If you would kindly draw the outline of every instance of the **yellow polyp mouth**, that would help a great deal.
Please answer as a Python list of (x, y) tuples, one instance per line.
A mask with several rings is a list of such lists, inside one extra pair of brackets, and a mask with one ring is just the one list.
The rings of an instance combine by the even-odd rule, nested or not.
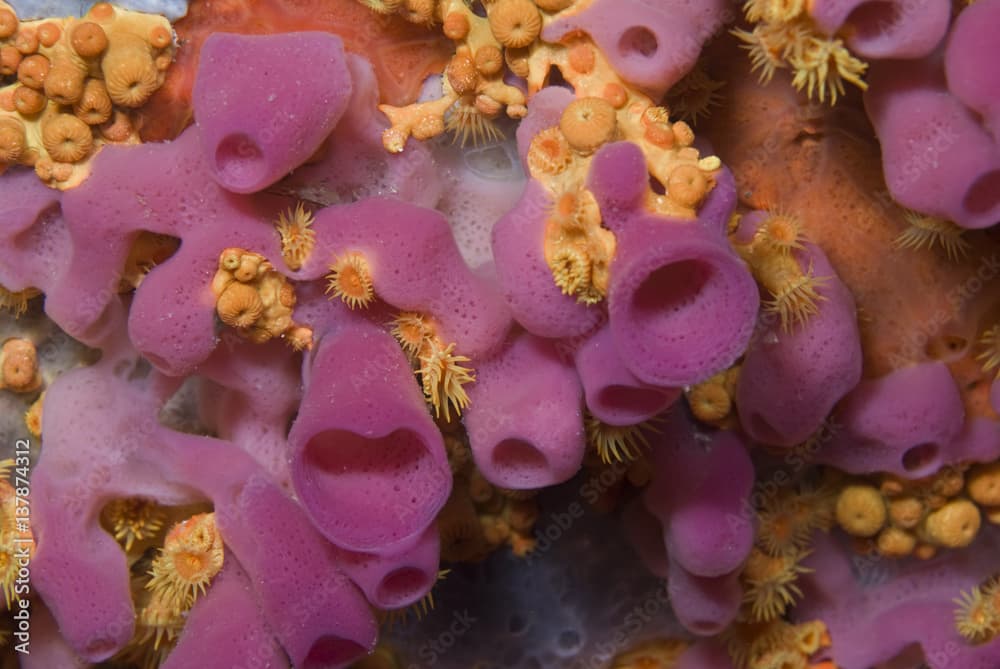
[(173, 558), (175, 570), (177, 574), (182, 580), (192, 584), (196, 584), (206, 581), (210, 578), (206, 556), (188, 552), (181, 552)]
[(364, 256), (359, 253), (352, 253), (334, 260), (330, 267), (330, 272), (327, 276), (328, 284), (326, 293), (332, 293), (334, 297), (338, 297), (352, 309), (359, 307), (364, 308), (368, 306), (374, 298), (374, 293), (370, 268)]

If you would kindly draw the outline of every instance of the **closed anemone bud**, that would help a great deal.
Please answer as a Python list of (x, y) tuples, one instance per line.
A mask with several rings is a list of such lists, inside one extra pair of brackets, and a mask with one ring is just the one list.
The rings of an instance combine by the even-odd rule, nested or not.
[(4, 8), (0, 9), (0, 39), (4, 39), (8, 38), (16, 32), (18, 27), (18, 20), (16, 16), (11, 10)]
[(611, 82), (606, 84), (602, 92), (602, 97), (608, 101), (614, 108), (619, 109), (624, 107), (628, 99), (627, 91), (619, 83)]
[(617, 127), (616, 113), (614, 107), (605, 99), (594, 97), (585, 97), (573, 101), (567, 106), (562, 115), (559, 127), (569, 144), (576, 150), (585, 154), (590, 153), (614, 138)]
[(964, 499), (956, 499), (949, 502), (927, 516), (924, 525), (924, 530), (926, 537), (933, 544), (949, 548), (957, 548), (969, 545), (975, 537), (979, 530), (981, 522), (981, 517), (978, 509), (971, 501)]
[(16, 73), (23, 57), (18, 50), (11, 45), (0, 47), (0, 75), (10, 76)]
[(41, 44), (46, 47), (52, 47), (59, 39), (61, 35), (61, 30), (58, 25), (52, 22), (45, 22), (38, 27), (37, 32), (38, 38)]
[(720, 383), (708, 381), (693, 387), (687, 395), (688, 402), (695, 417), (704, 421), (716, 421), (726, 417), (730, 413), (732, 401), (729, 395)]
[(46, 101), (44, 94), (32, 88), (21, 85), (14, 91), (13, 98), (15, 109), (21, 114), (26, 116), (38, 113), (45, 107)]
[(111, 118), (100, 126), (101, 135), (107, 140), (111, 142), (124, 142), (133, 134), (134, 129), (128, 115), (124, 112), (120, 110), (113, 110)]
[(542, 10), (546, 12), (553, 13), (561, 11), (572, 5), (575, 0), (535, 0), (535, 4)]
[(98, 125), (109, 120), (112, 113), (112, 103), (103, 82), (97, 79), (88, 79), (84, 85), (82, 94), (74, 106), (74, 112), (76, 116), (89, 125)]
[(161, 49), (165, 48), (171, 44), (172, 40), (172, 35), (168, 29), (161, 25), (157, 25), (150, 31), (149, 38), (149, 42), (154, 48)]
[(866, 485), (848, 485), (841, 491), (836, 504), (836, 518), (841, 527), (850, 535), (858, 537), (870, 537), (878, 533), (885, 523), (887, 514), (885, 504), (881, 495), (874, 487)]
[(527, 47), (533, 43), (540, 33), (542, 26), (542, 21), (537, 7), (532, 0), (499, 0), (489, 13), (489, 22), (491, 30), (498, 41), (506, 47), (515, 48)]
[(0, 351), (2, 382), (3, 386), (18, 392), (29, 392), (38, 388), (41, 380), (38, 374), (37, 353), (34, 345), (26, 339), (13, 338), (5, 341)]
[(667, 193), (672, 200), (685, 207), (694, 207), (701, 201), (708, 189), (708, 181), (697, 166), (688, 164), (683, 164), (674, 168), (668, 178)]
[(478, 82), (478, 75), (475, 64), (472, 59), (468, 54), (463, 52), (455, 55), (450, 62), (446, 70), (446, 75), (450, 84), (458, 95), (465, 95), (474, 91)]
[(42, 128), (42, 143), (46, 150), (55, 161), (70, 163), (79, 161), (88, 155), (93, 146), (93, 139), (90, 127), (77, 117), (67, 114), (59, 114), (45, 121)]
[(142, 106), (159, 86), (158, 72), (145, 42), (132, 35), (116, 34), (102, 61), (101, 66), (109, 96), (113, 102), (121, 106), (133, 108)]
[(404, 0), (404, 8), (403, 15), (406, 20), (413, 23), (424, 24), (431, 24), (434, 20), (434, 14), (436, 7), (436, 0)]
[(478, 70), (483, 74), (489, 76), (498, 73), (502, 68), (504, 61), (503, 53), (495, 45), (486, 45), (476, 50), (475, 55), (475, 63)]
[(903, 496), (889, 501), (889, 515), (892, 522), (899, 527), (909, 529), (917, 526), (921, 520), (924, 514), (924, 505), (920, 500), (912, 496)]
[(44, 91), (49, 98), (60, 104), (67, 105), (76, 103), (83, 94), (85, 73), (66, 60), (56, 61), (46, 78), (44, 84)]
[(252, 326), (261, 318), (264, 308), (263, 302), (257, 291), (247, 284), (232, 282), (226, 288), (217, 301), (216, 308), (218, 314), (223, 323), (232, 327), (245, 328)]
[(226, 248), (220, 255), (219, 264), (220, 268), (232, 272), (240, 267), (240, 261), (242, 254), (242, 250), (234, 248)]
[(27, 146), (25, 131), (23, 124), (20, 120), (10, 117), (0, 119), (0, 162), (5, 163), (14, 163), (21, 157)]
[(976, 465), (971, 469), (967, 478), (967, 490), (969, 495), (975, 502), (987, 506), (1000, 506), (1000, 461), (987, 464)]
[(476, 97), (474, 104), (476, 109), (485, 116), (491, 118), (499, 115), (502, 110), (502, 105), (500, 102), (489, 96), (484, 94), (481, 94)]
[(512, 48), (508, 47), (504, 53), (505, 62), (512, 73), (517, 76), (522, 78), (526, 78), (530, 75), (529, 49), (525, 48)]
[(468, 35), (470, 26), (468, 19), (463, 12), (455, 11), (449, 13), (445, 18), (443, 24), (443, 32), (446, 37), (453, 40), (462, 40)]
[(50, 70), (50, 61), (44, 56), (37, 54), (26, 57), (22, 60), (18, 68), (18, 80), (24, 85), (36, 89), (41, 89)]
[(900, 558), (910, 555), (914, 550), (916, 546), (916, 537), (906, 530), (892, 526), (888, 526), (879, 533), (876, 543), (879, 553), (886, 557), (895, 558)]
[(682, 146), (690, 146), (693, 142), (695, 138), (694, 133), (690, 126), (683, 121), (673, 122), (672, 129), (678, 143)]
[(256, 278), (262, 262), (262, 257), (256, 254), (250, 253), (245, 253), (241, 256), (238, 268), (234, 272), (234, 277), (241, 282), (249, 282)]
[(93, 58), (104, 52), (108, 45), (107, 35), (100, 25), (89, 21), (77, 24), (71, 31), (71, 45), (78, 55), (84, 58)]
[(38, 50), (39, 42), (36, 31), (32, 29), (25, 29), (22, 27), (15, 36), (14, 43), (15, 48), (23, 54), (26, 55), (34, 53)]

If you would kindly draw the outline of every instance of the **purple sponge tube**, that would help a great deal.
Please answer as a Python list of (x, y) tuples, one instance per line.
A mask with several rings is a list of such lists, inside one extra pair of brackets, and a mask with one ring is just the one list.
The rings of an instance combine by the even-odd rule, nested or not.
[(896, 62), (875, 63), (870, 72), (868, 91), (865, 96), (865, 106), (881, 143), (883, 168), (887, 185), (894, 199), (904, 206), (953, 221), (966, 228), (981, 228), (993, 225), (1000, 219), (1000, 149), (975, 116), (947, 90), (943, 76), (936, 65), (929, 62)]
[(816, 277), (831, 277), (816, 289), (825, 299), (819, 303), (819, 313), (789, 332), (784, 332), (776, 318), (760, 322), (745, 356), (736, 393), (741, 425), (752, 438), (774, 445), (791, 446), (802, 442), (818, 429), (835, 404), (861, 380), (862, 354), (853, 297), (838, 277), (820, 248), (809, 243), (797, 257), (802, 268), (812, 267)]
[(948, 39), (944, 60), (948, 89), (967, 106), (981, 114), (985, 121), (985, 127), (993, 136), (994, 140), (1000, 142), (1000, 71), (994, 64), (1000, 61), (1000, 43), (996, 38), (996, 29), (1000, 22), (1000, 0), (981, 0), (965, 8), (956, 18)]
[(712, 636), (720, 633), (735, 619), (743, 599), (743, 589), (740, 583), (738, 570), (717, 577), (705, 577), (694, 575), (671, 558), (668, 577), (670, 601), (679, 622), (691, 633), (700, 636)]
[(285, 657), (264, 623), (256, 603), (251, 595), (251, 583), (247, 575), (232, 556), (227, 556), (222, 570), (214, 579), (206, 595), (197, 601), (188, 615), (183, 632), (176, 646), (162, 665), (163, 669), (185, 669), (196, 666), (205, 669), (229, 669), (248, 666), (281, 667)]
[[(53, 495), (53, 504), (35, 505), (32, 519), (39, 547), (31, 566), (33, 584), (44, 597), (59, 626), (62, 635), (73, 649), (88, 662), (100, 662), (112, 656), (132, 638), (135, 618), (129, 586), (127, 566), (122, 548), (96, 521), (85, 525), (80, 523), (72, 500)], [(60, 486), (39, 468), (32, 482), (37, 495)]]
[(31, 637), (30, 652), (18, 655), (20, 669), (86, 669), (92, 665), (78, 656), (62, 637), (57, 623), (44, 603), (36, 599), (31, 604), (30, 633)]
[(652, 480), (644, 495), (645, 505), (664, 525), (667, 554), (686, 570), (697, 576), (716, 577), (731, 573), (739, 567), (749, 554), (753, 544), (754, 528), (745, 513), (754, 481), (754, 468), (745, 447), (732, 432), (721, 431), (710, 435), (697, 433), (696, 428), (682, 411), (676, 408), (669, 415), (661, 437), (652, 449)]
[(385, 554), (358, 553), (338, 550), (338, 565), (359, 587), (373, 606), (383, 610), (403, 608), (418, 601), (429, 592), (437, 580), (440, 544), (437, 526), (433, 524), (416, 539), (416, 544)]
[(659, 387), (644, 383), (638, 379), (624, 366), (615, 347), (613, 335), (609, 326), (605, 324), (579, 347), (575, 354), (576, 368), (583, 386), (587, 406), (591, 414), (603, 422), (612, 425), (635, 425), (656, 416), (676, 401), (682, 393), (680, 389)]
[(377, 625), (364, 598), (355, 585), (338, 568), (332, 548), (328, 546), (291, 500), (261, 474), (256, 473), (237, 491), (230, 505), (216, 497), (216, 508), (223, 536), (246, 569), (257, 589), (259, 607), (270, 614), (269, 626), (295, 666), (308, 668), (345, 667), (364, 656), (374, 647), (377, 637)]
[(581, 465), (585, 447), (581, 407), (582, 393), (579, 381), (570, 363), (560, 355), (553, 343), (522, 332), (497, 356), (480, 364), (477, 370), (477, 381), (468, 391), (471, 404), (465, 418), (471, 448), (476, 464), (485, 477), (494, 484), (511, 489), (532, 489), (561, 483), (572, 477)]
[(837, 411), (831, 439), (823, 444), (817, 455), (817, 462), (832, 465), (850, 473), (887, 472), (910, 478), (915, 478), (930, 474), (946, 463), (944, 458), (951, 455), (948, 447), (960, 434), (964, 421), (964, 406), (956, 384), (947, 366), (939, 362), (931, 362), (900, 369), (878, 379), (864, 381), (848, 394)]
[(713, 36), (727, 18), (728, 4), (722, 0), (707, 0), (697, 3), (671, 0), (655, 2), (644, 0), (597, 0), (579, 12), (556, 20), (542, 32), (545, 41), (556, 42), (568, 34), (581, 30), (591, 36), (617, 72), (626, 80), (648, 90), (652, 98), (659, 98), (691, 68), (699, 57), (703, 43)]
[(943, 38), (948, 29), (951, 7), (949, 0), (817, 0), (809, 5), (809, 13), (822, 33), (833, 35), (843, 30), (847, 44), (855, 54), (867, 59), (913, 59), (928, 55)]
[(321, 339), (315, 352), (309, 383), (288, 438), (293, 483), (300, 500), (317, 527), (334, 544), (353, 551), (384, 551), (424, 531), (447, 500), (451, 485), (451, 474), (440, 433), (429, 414), (405, 355), (391, 336), (374, 326), (354, 323)]
[(212, 34), (203, 44), (193, 94), (194, 113), (201, 136), (205, 159), (218, 183), (228, 190), (240, 193), (256, 192), (270, 186), (309, 158), (330, 133), (345, 110), (352, 88), (341, 39), (325, 31), (270, 35)]
[[(611, 330), (620, 356), (626, 366), (640, 380), (653, 385), (678, 387), (701, 381), (731, 364), (743, 351), (751, 335), (759, 303), (757, 284), (721, 233), (717, 221), (682, 221), (655, 216), (642, 209), (640, 203), (648, 178), (640, 149), (631, 143), (616, 143), (599, 150), (590, 172), (590, 184), (604, 212), (606, 224), (617, 236), (617, 251), (610, 269), (608, 304)], [(718, 183), (703, 206), (715, 216), (728, 216), (735, 194)], [(713, 201), (716, 197), (731, 203), (723, 208)]]
[(317, 232), (316, 250), (298, 275), (307, 280), (319, 279), (329, 272), (330, 259), (352, 252), (362, 252), (370, 266), (375, 295), (400, 310), (418, 311), (432, 316), (438, 328), (438, 335), (447, 342), (457, 342), (458, 352), (474, 359), (490, 352), (499, 345), (511, 324), (510, 313), (493, 280), (472, 272), (464, 262), (447, 219), (440, 213), (389, 197), (371, 197), (348, 205), (327, 207), (317, 212), (314, 227)]

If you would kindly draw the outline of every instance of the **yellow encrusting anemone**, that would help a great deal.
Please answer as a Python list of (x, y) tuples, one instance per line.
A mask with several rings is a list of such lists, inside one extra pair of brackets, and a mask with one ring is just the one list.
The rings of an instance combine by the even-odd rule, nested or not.
[(364, 255), (358, 252), (349, 252), (333, 260), (329, 267), (330, 271), (327, 275), (327, 294), (332, 293), (334, 297), (339, 298), (352, 309), (359, 308), (367, 308), (373, 301), (375, 296), (371, 272), (368, 262)]
[(985, 585), (977, 585), (967, 592), (963, 592), (953, 601), (959, 606), (955, 611), (955, 627), (961, 636), (971, 643), (976, 644), (984, 643), (993, 639), (1000, 633), (1000, 612), (996, 607), (996, 601), (1000, 584), (996, 579)]
[(759, 77), (762, 84), (769, 83), (778, 69), (792, 69), (792, 86), (801, 91), (805, 91), (808, 98), (817, 97), (821, 103), (828, 100), (832, 106), (846, 92), (845, 81), (865, 91), (868, 84), (862, 79), (869, 66), (850, 52), (839, 37), (823, 35), (808, 15), (809, 4), (801, 0), (747, 0), (744, 4), (744, 13), (747, 20), (753, 24), (752, 30), (735, 29), (730, 32), (742, 42), (741, 47), (749, 52), (752, 72), (760, 71)]
[(163, 526), (166, 516), (164, 510), (152, 500), (136, 497), (114, 500), (106, 505), (102, 512), (102, 519), (116, 540), (123, 545), (126, 552), (131, 551), (133, 543), (154, 537)]
[(293, 270), (299, 270), (315, 247), (315, 231), (310, 228), (314, 220), (311, 212), (306, 210), (303, 203), (299, 202), (295, 208), (281, 213), (275, 225), (281, 239), (282, 255), (289, 268)]
[(1000, 323), (985, 331), (978, 341), (983, 350), (976, 356), (976, 360), (982, 361), (982, 368), (984, 373), (989, 373), (996, 369), (996, 378), (1000, 380)]
[(893, 242), (894, 247), (916, 250), (924, 248), (931, 249), (939, 245), (945, 252), (949, 259), (956, 262), (966, 257), (972, 246), (963, 237), (965, 230), (953, 222), (912, 211), (906, 211), (904, 217), (908, 225), (907, 229), (896, 237)]
[(216, 526), (214, 513), (202, 513), (176, 524), (166, 536), (163, 547), (152, 563), (151, 578), (146, 588), (165, 605), (177, 611), (188, 610), (199, 595), (204, 593), (209, 584), (222, 568), (224, 560), (224, 552), (221, 534)]
[(603, 463), (622, 462), (636, 460), (644, 451), (650, 448), (645, 431), (660, 433), (651, 420), (634, 425), (616, 426), (605, 423), (587, 412), (584, 420), (587, 439), (588, 443), (597, 453)]

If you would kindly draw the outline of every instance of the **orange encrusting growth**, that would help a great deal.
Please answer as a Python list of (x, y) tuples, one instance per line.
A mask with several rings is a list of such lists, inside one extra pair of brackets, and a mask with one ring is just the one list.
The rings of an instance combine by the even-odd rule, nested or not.
[(278, 0), (193, 0), (189, 5), (187, 14), (174, 25), (181, 46), (162, 86), (141, 111), (140, 133), (144, 141), (157, 141), (176, 137), (192, 120), (191, 96), (201, 46), (206, 38), (214, 32), (234, 32), (244, 34), (259, 34), (316, 30), (334, 33), (343, 39), (347, 51), (362, 55), (373, 64), (382, 100), (388, 104), (405, 105), (416, 99), (425, 77), (441, 70), (452, 54), (447, 41), (423, 27), (409, 24), (400, 17), (378, 15), (360, 3), (349, 0), (322, 3), (318, 0), (297, 0), (293, 2)]
[(144, 105), (161, 84), (174, 56), (173, 37), (169, 22), (161, 16), (131, 11), (98, 2), (82, 20), (74, 17), (19, 22), (8, 6), (0, 0), (0, 11), (16, 31), (0, 38), (0, 75), (17, 75), (17, 82), (0, 88), (0, 169), (16, 164), (33, 167), (39, 178), (54, 188), (65, 189), (75, 187), (89, 175), (91, 158), (104, 143), (137, 143), (139, 139), (134, 127), (134, 110)]
[(309, 349), (312, 345), (312, 329), (293, 321), (292, 314), (296, 301), (294, 289), (285, 277), (276, 271), (271, 263), (259, 254), (233, 247), (224, 249), (220, 255), (218, 269), (212, 281), (211, 289), (216, 298), (216, 312), (223, 323), (234, 328), (241, 337), (256, 343), (262, 343), (274, 338), (282, 338), (295, 350)]

